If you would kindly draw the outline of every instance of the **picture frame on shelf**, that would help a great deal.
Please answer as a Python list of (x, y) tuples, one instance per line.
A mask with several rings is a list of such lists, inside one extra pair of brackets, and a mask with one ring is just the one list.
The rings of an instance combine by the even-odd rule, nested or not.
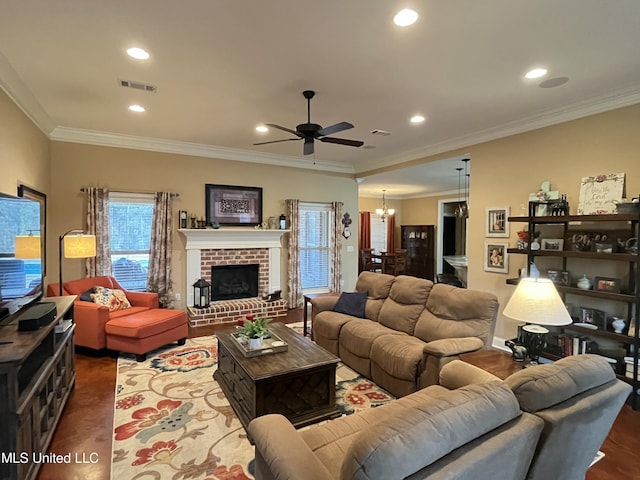
[(501, 273), (508, 273), (508, 256), (507, 252), (508, 246), (508, 242), (501, 242), (485, 241), (485, 249), (484, 270), (488, 272)]
[(564, 244), (564, 239), (552, 238), (547, 239), (541, 239), (541, 250), (554, 251), (562, 251)]
[(560, 280), (559, 284), (562, 286), (570, 287), (571, 285), (571, 281), (570, 272), (564, 270), (560, 272)]
[(510, 207), (494, 207), (486, 209), (485, 224), (485, 237), (509, 237), (509, 224), (507, 220), (510, 211)]
[(556, 285), (560, 284), (560, 279), (561, 279), (560, 275), (560, 271), (556, 270), (547, 270), (547, 278), (548, 278)]
[(594, 284), (593, 289), (596, 291), (600, 291), (614, 293), (620, 293), (621, 289), (620, 287), (621, 279), (617, 278), (609, 277), (594, 277)]
[(604, 311), (592, 308), (584, 307), (580, 307), (576, 325), (581, 326), (587, 328), (596, 328), (602, 330), (607, 330), (607, 317)]
[(216, 223), (220, 225), (235, 226), (254, 226), (262, 224), (262, 209), (263, 189), (260, 187), (253, 187), (229, 185), (225, 185), (205, 184), (205, 200), (206, 224), (209, 225)]

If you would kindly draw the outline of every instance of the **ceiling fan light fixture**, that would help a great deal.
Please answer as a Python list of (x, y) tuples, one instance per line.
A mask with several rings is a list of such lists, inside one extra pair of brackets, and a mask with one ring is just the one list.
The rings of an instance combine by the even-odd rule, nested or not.
[(416, 22), (418, 18), (418, 13), (413, 10), (409, 9), (403, 9), (396, 14), (393, 19), (394, 24), (398, 26), (403, 27), (409, 26)]
[(261, 132), (259, 133), (264, 133), (269, 131), (268, 127), (267, 127), (264, 125), (260, 125), (256, 127), (256, 131)]

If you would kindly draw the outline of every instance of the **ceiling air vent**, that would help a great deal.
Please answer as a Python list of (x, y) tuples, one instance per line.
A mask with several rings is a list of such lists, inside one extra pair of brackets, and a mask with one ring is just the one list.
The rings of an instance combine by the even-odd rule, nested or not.
[(145, 83), (136, 81), (126, 80), (119, 80), (120, 86), (144, 91), (149, 92), (157, 92), (157, 86), (155, 85)]
[(391, 132), (379, 129), (375, 129), (369, 132), (369, 133), (373, 135), (387, 136), (391, 135)]

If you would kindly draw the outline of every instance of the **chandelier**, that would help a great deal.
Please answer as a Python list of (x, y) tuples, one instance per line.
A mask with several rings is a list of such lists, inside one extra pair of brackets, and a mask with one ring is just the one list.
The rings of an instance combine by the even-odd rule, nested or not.
[(463, 159), (464, 165), (464, 198), (465, 199), (461, 200), (461, 173), (463, 169), (462, 167), (455, 168), (458, 172), (458, 201), (459, 203), (455, 210), (456, 217), (465, 219), (469, 217), (468, 194), (468, 189), (469, 177), (470, 175), (467, 170), (469, 159)]
[(376, 214), (380, 216), (383, 223), (384, 222), (387, 215), (392, 215), (396, 212), (395, 211), (394, 209), (387, 209), (386, 204), (385, 194), (386, 190), (383, 189), (382, 192), (383, 192), (382, 197), (382, 208), (380, 208), (376, 209)]

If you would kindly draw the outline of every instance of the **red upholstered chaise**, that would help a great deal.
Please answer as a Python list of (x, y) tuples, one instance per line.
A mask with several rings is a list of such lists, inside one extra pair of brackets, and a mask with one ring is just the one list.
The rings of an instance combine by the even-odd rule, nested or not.
[[(77, 295), (78, 299), (74, 302), (75, 340), (76, 345), (98, 350), (106, 348), (135, 354), (138, 361), (144, 361), (148, 352), (175, 341), (181, 345), (185, 342), (188, 332), (186, 312), (178, 310), (159, 308), (157, 293), (127, 291), (122, 288), (114, 277), (102, 276), (71, 281), (63, 283), (63, 295)], [(119, 289), (124, 291), (132, 307), (110, 312), (108, 307), (79, 299), (81, 295), (96, 286), (101, 286), (112, 289)], [(47, 296), (59, 296), (59, 284), (48, 285)]]

